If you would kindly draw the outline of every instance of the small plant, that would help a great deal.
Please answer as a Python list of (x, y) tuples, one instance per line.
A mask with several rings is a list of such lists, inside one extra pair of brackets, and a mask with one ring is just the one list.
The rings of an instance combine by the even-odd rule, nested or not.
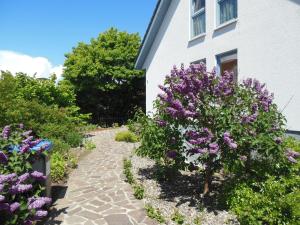
[(62, 180), (66, 175), (67, 164), (66, 161), (61, 153), (57, 152), (54, 152), (51, 157), (51, 178), (53, 182), (57, 182)]
[(119, 123), (113, 123), (112, 126), (113, 128), (117, 128), (120, 127)]
[(172, 221), (176, 222), (178, 225), (182, 225), (184, 223), (185, 219), (185, 218), (182, 214), (181, 215), (177, 209), (172, 216), (172, 218), (171, 216)]
[(202, 217), (199, 216), (195, 218), (193, 222), (194, 224), (195, 225), (201, 225), (202, 223)]
[(124, 174), (126, 178), (126, 181), (130, 184), (134, 184), (135, 182), (134, 177), (133, 179), (133, 175), (131, 171), (132, 165), (131, 161), (128, 159), (124, 159), (123, 162)]
[(144, 188), (143, 186), (139, 184), (135, 184), (133, 187), (134, 191), (134, 196), (137, 197), (135, 198), (140, 200), (144, 198)]
[(145, 206), (146, 212), (148, 217), (152, 218), (153, 219), (154, 219), (160, 223), (165, 223), (166, 221), (165, 219), (159, 210), (160, 209), (156, 209), (149, 204), (148, 204), (146, 205)]
[(115, 140), (119, 142), (132, 142), (130, 143), (138, 142), (138, 137), (133, 133), (129, 131), (121, 131), (122, 132), (118, 132), (116, 135)]
[(91, 140), (87, 139), (84, 141), (84, 148), (89, 151), (90, 151), (96, 148), (96, 144)]

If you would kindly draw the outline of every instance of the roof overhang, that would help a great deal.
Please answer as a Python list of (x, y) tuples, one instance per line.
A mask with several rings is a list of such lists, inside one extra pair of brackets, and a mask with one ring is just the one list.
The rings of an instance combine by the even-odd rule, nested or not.
[(135, 68), (138, 69), (144, 69), (143, 65), (150, 50), (155, 39), (157, 33), (163, 21), (165, 15), (170, 5), (171, 1), (172, 0), (158, 0), (156, 7), (152, 16), (149, 24), (143, 39), (141, 46), (139, 50), (138, 56), (135, 63)]

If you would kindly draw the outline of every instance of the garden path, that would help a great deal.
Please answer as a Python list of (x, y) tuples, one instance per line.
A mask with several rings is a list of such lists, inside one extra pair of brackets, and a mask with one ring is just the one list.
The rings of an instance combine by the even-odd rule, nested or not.
[(108, 130), (93, 132), (91, 138), (97, 147), (92, 152), (79, 162), (78, 168), (71, 173), (67, 185), (68, 187), (64, 198), (58, 199), (55, 203), (54, 208), (50, 214), (50, 219), (44, 224), (49, 225), (53, 224), (70, 225), (94, 225), (98, 224), (103, 225), (153, 225), (157, 223), (147, 217), (143, 207), (143, 201), (134, 198), (130, 185), (124, 181), (123, 170), (123, 158), (129, 155), (136, 145), (127, 143), (114, 141), (115, 134), (119, 129)]

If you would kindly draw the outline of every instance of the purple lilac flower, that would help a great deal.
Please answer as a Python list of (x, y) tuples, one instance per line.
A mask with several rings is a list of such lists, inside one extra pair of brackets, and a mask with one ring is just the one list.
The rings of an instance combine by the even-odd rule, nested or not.
[(166, 111), (171, 117), (176, 118), (178, 114), (178, 111), (175, 109), (171, 107), (167, 107), (166, 110)]
[(31, 220), (25, 220), (23, 225), (32, 225), (33, 223), (33, 221)]
[(2, 203), (5, 199), (6, 198), (2, 195), (0, 195), (0, 203)]
[(0, 211), (9, 211), (9, 207), (10, 208), (8, 203), (0, 203)]
[(18, 176), (14, 173), (10, 174), (4, 175), (0, 175), (0, 184), (3, 184), (7, 182), (11, 182)]
[(17, 184), (18, 184), (25, 182), (28, 178), (29, 180), (30, 174), (29, 173), (26, 173), (18, 177)]
[(0, 151), (0, 163), (5, 164), (7, 163), (8, 159), (8, 158), (4, 152)]
[(18, 194), (27, 192), (31, 190), (33, 186), (30, 184), (17, 184), (19, 185), (14, 185), (10, 188), (10, 192), (13, 194)]
[(40, 143), (42, 140), (41, 139), (37, 139), (37, 140), (32, 141), (29, 143), (31, 148), (32, 147), (33, 147)]
[(293, 163), (297, 163), (297, 162), (296, 158), (300, 157), (300, 153), (292, 150), (290, 149), (286, 149), (286, 150), (285, 154), (288, 160)]
[(8, 139), (10, 135), (10, 130), (11, 132), (10, 128), (11, 127), (7, 125), (7, 126), (4, 127), (2, 132), (2, 136), (4, 139)]
[(219, 145), (216, 143), (212, 143), (210, 144), (209, 145), (209, 153), (212, 154), (217, 154), (217, 153), (219, 150)]
[(1, 193), (4, 189), (4, 185), (2, 184), (0, 184), (0, 191)]
[(278, 144), (281, 144), (282, 142), (282, 138), (281, 137), (277, 137), (273, 140)]
[(46, 179), (46, 175), (45, 177), (44, 174), (40, 172), (36, 171), (35, 171), (30, 174), (32, 178), (36, 179), (37, 180), (45, 180)]
[(29, 136), (24, 140), (21, 142), (24, 144), (30, 144), (31, 140), (32, 142), (33, 136)]
[(241, 162), (242, 161), (246, 161), (247, 160), (247, 156), (243, 155), (241, 156), (240, 157)]
[(29, 151), (30, 147), (28, 144), (24, 144), (26, 145), (22, 145), (20, 149), (20, 151), (23, 155), (23, 153), (27, 153)]
[(163, 120), (159, 119), (157, 119), (156, 122), (160, 127), (165, 127), (167, 124), (167, 122)]
[(48, 212), (44, 210), (39, 210), (37, 211), (36, 211), (35, 215), (35, 219), (39, 219), (38, 220), (43, 218), (47, 216), (48, 214)]
[(10, 207), (10, 212), (13, 213), (20, 208), (20, 203), (16, 202), (15, 202), (11, 204)]
[(176, 158), (177, 154), (177, 152), (173, 150), (167, 152), (167, 157), (172, 159)]
[(248, 88), (250, 88), (252, 85), (252, 79), (251, 78), (247, 78), (247, 79), (243, 81), (243, 84)]
[(228, 148), (235, 149), (238, 147), (236, 143), (235, 143), (231, 137), (230, 133), (226, 131), (225, 133), (224, 131), (223, 138), (224, 142), (230, 147)]

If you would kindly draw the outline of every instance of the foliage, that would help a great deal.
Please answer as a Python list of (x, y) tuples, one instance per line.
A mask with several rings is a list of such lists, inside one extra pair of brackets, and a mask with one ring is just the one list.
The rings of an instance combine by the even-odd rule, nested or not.
[(127, 159), (124, 159), (123, 162), (124, 174), (126, 178), (128, 183), (130, 184), (134, 184), (135, 182), (132, 172), (131, 173), (132, 165), (131, 160)]
[(33, 171), (32, 164), (44, 154), (45, 154), (44, 150), (48, 148), (46, 144), (34, 151), (30, 150), (42, 141), (31, 136), (32, 131), (23, 131), (23, 124), (20, 124), (19, 128), (12, 129), (12, 126), (5, 126), (0, 137), (0, 215), (1, 213), (0, 222), (2, 224), (32, 224), (32, 222), (40, 220), (47, 215), (46, 206), (51, 205), (51, 198), (41, 197), (43, 189), (40, 184), (47, 178), (43, 174), (37, 171)]
[(145, 118), (145, 114), (142, 109), (138, 108), (140, 109), (136, 109), (134, 115), (132, 119), (128, 119), (127, 124), (128, 130), (134, 133), (135, 133), (140, 139), (143, 128), (143, 126), (142, 125)]
[(140, 199), (139, 200), (144, 198), (144, 190), (143, 186), (139, 184), (135, 184), (134, 186), (133, 184), (134, 195), (136, 199)]
[(64, 76), (65, 80), (70, 82), (73, 86), (76, 94), (76, 99), (78, 104), (84, 113), (92, 113), (93, 122), (106, 122), (111, 124), (115, 122), (121, 123), (131, 115), (135, 106), (139, 106), (144, 107), (145, 91), (145, 80), (143, 71), (134, 70), (134, 65), (140, 44), (140, 38), (138, 34), (130, 34), (112, 28), (102, 33), (97, 38), (93, 38), (89, 44), (80, 42), (70, 53), (66, 54), (66, 59), (64, 65)]
[(86, 139), (84, 142), (84, 148), (90, 151), (96, 148), (96, 144), (91, 140), (90, 139)]
[(115, 139), (115, 140), (119, 142), (123, 141), (126, 142), (130, 142), (135, 143), (133, 142), (138, 142), (138, 137), (133, 133), (129, 131), (121, 131), (117, 133)]
[(148, 217), (152, 218), (153, 219), (154, 219), (160, 223), (165, 223), (166, 221), (165, 219), (159, 210), (160, 209), (156, 209), (149, 204), (148, 204), (146, 205), (145, 206), (146, 212)]
[(209, 192), (213, 173), (223, 168), (239, 176), (249, 175), (258, 179), (265, 179), (268, 174), (281, 173), (286, 169), (285, 149), (282, 143), (282, 137), (284, 133), (284, 118), (273, 102), (273, 94), (270, 94), (263, 84), (256, 80), (248, 79), (241, 83), (236, 83), (233, 78), (233, 74), (225, 72), (222, 76), (217, 76), (215, 72), (207, 72), (204, 64), (192, 65), (185, 70), (183, 65), (181, 69), (174, 68), (166, 78), (164, 86), (159, 86), (163, 93), (159, 94), (154, 106), (155, 110), (154, 119), (147, 119), (144, 126), (147, 126), (142, 138), (142, 146), (139, 152), (155, 159), (171, 160), (180, 168), (186, 161), (198, 165), (202, 165), (205, 172), (204, 194)]
[(285, 177), (277, 180), (273, 176), (264, 182), (254, 182), (251, 184), (241, 184), (236, 187), (228, 200), (229, 207), (237, 216), (241, 224), (296, 224), (300, 219), (300, 177), (298, 176)]
[(53, 182), (57, 182), (63, 180), (63, 179), (66, 175), (67, 169), (66, 161), (61, 153), (57, 152), (54, 152), (51, 156), (51, 178)]
[(177, 209), (172, 216), (171, 218), (172, 220), (173, 221), (178, 224), (180, 225), (184, 223), (185, 219), (185, 218), (182, 214), (181, 215)]

